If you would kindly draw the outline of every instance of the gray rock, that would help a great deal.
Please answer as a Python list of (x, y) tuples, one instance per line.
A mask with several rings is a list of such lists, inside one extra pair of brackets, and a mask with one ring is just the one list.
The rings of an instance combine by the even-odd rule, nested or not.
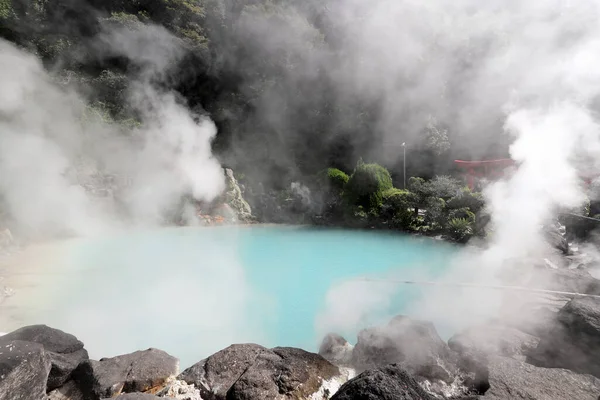
[(435, 398), (423, 390), (419, 385), (416, 380), (397, 364), (394, 364), (383, 367), (366, 371), (344, 384), (330, 400), (434, 400)]
[[(151, 394), (139, 393), (129, 393), (118, 396), (118, 400), (162, 400), (161, 398)], [(102, 400), (112, 400), (112, 398), (106, 398)]]
[(517, 358), (524, 357), (537, 347), (540, 339), (517, 329), (492, 323), (480, 326), (473, 327), (453, 336), (448, 342), (450, 348), (459, 353), (470, 353), (490, 355), (498, 355)]
[(113, 397), (122, 393), (139, 392), (161, 389), (169, 379), (177, 375), (179, 363), (177, 359), (160, 350), (154, 349), (147, 350), (105, 359), (99, 361), (87, 360), (80, 364), (73, 374), (73, 378), (86, 397), (93, 400), (108, 397)]
[(561, 309), (558, 314), (558, 323), (551, 333), (542, 338), (539, 345), (530, 355), (528, 361), (535, 365), (543, 367), (566, 368), (577, 372), (590, 374), (600, 378), (600, 364), (597, 359), (600, 352), (600, 300), (584, 298), (572, 300)]
[(490, 389), (483, 395), (482, 400), (499, 400), (516, 399), (539, 400), (571, 399), (584, 400), (598, 400), (600, 393), (600, 380), (590, 375), (580, 375), (568, 370), (553, 368), (540, 368), (514, 359), (492, 356), (489, 361), (489, 381)]
[(69, 381), (59, 388), (52, 391), (48, 394), (48, 400), (86, 400), (83, 394), (77, 385), (74, 381)]
[(291, 399), (306, 398), (317, 392), (324, 381), (340, 375), (339, 369), (317, 354), (307, 352), (303, 350), (294, 348), (275, 348), (269, 351), (260, 353), (253, 364), (246, 370), (227, 392), (227, 400), (268, 399), (276, 399), (287, 398)]
[(231, 169), (225, 169), (225, 173), (227, 185), (227, 190), (225, 194), (226, 203), (234, 210), (239, 220), (243, 222), (249, 222), (253, 220), (252, 211), (250, 206), (243, 197), (241, 189)]
[(200, 389), (203, 400), (219, 399), (225, 399), (228, 390), (255, 361), (259, 354), (268, 351), (265, 347), (255, 344), (236, 344), (230, 346), (195, 364), (181, 373), (178, 377), (178, 379), (194, 385)]
[(200, 389), (203, 400), (215, 400), (305, 398), (318, 391), (324, 381), (341, 374), (339, 369), (320, 356), (303, 350), (290, 348), (280, 348), (268, 349), (255, 344), (240, 344), (230, 346), (187, 369), (180, 375), (178, 379), (194, 385)]
[(352, 363), (358, 372), (395, 363), (400, 365), (413, 375), (427, 379), (440, 380), (450, 384), (454, 379), (457, 371), (456, 365), (457, 356), (439, 336), (433, 324), (429, 322), (416, 320), (403, 316), (397, 316), (386, 326), (367, 329), (359, 333), (357, 343), (353, 351)]
[(51, 368), (51, 363), (49, 355), (45, 352), (43, 346), (36, 343), (20, 341), (11, 341), (9, 342), (3, 342), (0, 346), (0, 400), (35, 400), (46, 399), (46, 389), (47, 381)]
[(319, 354), (327, 360), (336, 365), (350, 365), (352, 361), (353, 346), (348, 343), (343, 337), (337, 334), (329, 333), (324, 339), (319, 350)]
[(48, 385), (47, 390), (50, 391), (61, 386), (70, 378), (72, 373), (81, 362), (88, 359), (88, 354), (84, 347), (83, 343), (74, 336), (57, 329), (51, 328), (45, 325), (34, 325), (24, 327), (0, 337), (0, 344), (15, 340), (34, 342), (42, 345), (49, 356), (51, 360), (52, 366), (48, 380)]

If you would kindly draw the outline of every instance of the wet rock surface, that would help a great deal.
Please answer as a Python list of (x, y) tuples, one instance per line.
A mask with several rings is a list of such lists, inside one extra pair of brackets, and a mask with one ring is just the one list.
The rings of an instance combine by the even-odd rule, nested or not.
[(13, 341), (3, 342), (0, 346), (0, 400), (14, 400), (18, 399), (27, 400), (37, 400), (46, 398), (46, 387), (51, 367), (50, 357), (45, 351), (43, 346), (36, 343), (15, 340)]
[(449, 383), (453, 381), (457, 371), (456, 365), (457, 356), (440, 337), (432, 323), (424, 321), (415, 320), (404, 316), (398, 316), (391, 320), (388, 325), (364, 330), (359, 333), (357, 343), (353, 351), (352, 364), (359, 372), (365, 370), (384, 366), (390, 364), (398, 364), (415, 376), (435, 380), (439, 380)]
[(540, 340), (538, 337), (526, 333), (514, 328), (497, 324), (488, 324), (470, 328), (450, 338), (448, 342), (450, 348), (459, 353), (463, 353), (489, 355), (498, 355), (516, 358), (523, 358), (536, 348)]
[(324, 339), (319, 349), (319, 355), (336, 365), (351, 365), (352, 361), (353, 346), (344, 338), (338, 334), (330, 333)]
[(74, 372), (73, 377), (86, 398), (97, 399), (116, 396), (122, 393), (156, 391), (162, 389), (169, 379), (177, 375), (179, 367), (177, 359), (160, 350), (154, 349), (149, 349), (111, 358), (103, 359), (99, 361), (89, 360), (83, 361)]
[(252, 344), (232, 345), (184, 371), (178, 378), (188, 383), (192, 383), (200, 388), (202, 399), (255, 399), (306, 398), (318, 391), (324, 381), (340, 374), (339, 369), (320, 356), (300, 349), (290, 348), (281, 348), (267, 349), (261, 346)]
[(72, 373), (82, 361), (88, 359), (88, 353), (84, 348), (84, 344), (72, 335), (56, 329), (51, 328), (45, 325), (36, 325), (24, 327), (0, 337), (0, 344), (10, 341), (15, 340), (37, 343), (43, 346), (44, 349), (50, 358), (52, 366), (48, 380), (48, 390), (50, 391), (61, 386), (70, 378)]
[(547, 335), (543, 337), (538, 347), (533, 351), (528, 360), (532, 364), (544, 367), (563, 368), (600, 377), (600, 363), (597, 358), (600, 353), (600, 300), (588, 298), (572, 300), (559, 311), (555, 328)]
[(407, 371), (397, 364), (394, 364), (366, 371), (344, 384), (332, 398), (332, 400), (435, 400), (435, 397), (427, 393)]
[(483, 397), (484, 400), (491, 399), (512, 399), (551, 400), (558, 399), (598, 400), (600, 394), (600, 380), (590, 375), (578, 374), (568, 370), (555, 368), (540, 368), (524, 362), (504, 357), (491, 356), (488, 363), (489, 375), (489, 383), (490, 387)]

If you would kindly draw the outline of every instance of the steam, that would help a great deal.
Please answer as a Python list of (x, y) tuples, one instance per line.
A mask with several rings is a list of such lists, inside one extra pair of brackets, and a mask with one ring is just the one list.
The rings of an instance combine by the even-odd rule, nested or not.
[[(578, 175), (598, 170), (600, 157), (600, 133), (597, 116), (600, 91), (600, 72), (595, 66), (600, 49), (600, 2), (593, 0), (575, 2), (561, 1), (491, 1), (484, 4), (468, 0), (423, 2), (409, 1), (396, 2), (381, 0), (360, 6), (343, 1), (333, 14), (352, 22), (345, 44), (348, 56), (340, 78), (349, 92), (382, 101), (379, 129), (384, 139), (373, 151), (391, 162), (399, 155), (402, 142), (416, 139), (429, 113), (458, 133), (459, 146), (470, 147), (475, 158), (505, 139), (511, 140), (510, 155), (520, 166), (515, 174), (505, 180), (490, 184), (484, 192), (492, 218), (493, 232), (482, 252), (461, 254), (443, 280), (502, 284), (499, 274), (505, 274), (516, 261), (543, 257), (552, 252), (543, 236), (542, 226), (550, 223), (558, 210), (578, 206), (586, 199)], [(502, 296), (475, 290), (452, 290), (448, 292), (437, 290), (424, 292), (423, 300), (410, 308), (411, 313), (459, 328), (494, 315), (500, 305)], [(356, 301), (352, 293), (333, 287), (321, 320), (331, 321), (330, 330), (348, 328), (333, 315), (341, 305)], [(371, 312), (376, 312), (380, 300), (372, 304)], [(372, 300), (369, 296), (362, 304), (368, 308)], [(365, 11), (363, 19), (355, 18), (361, 11)]]
[[(11, 228), (23, 236), (38, 238), (59, 234), (80, 236), (101, 234), (128, 226), (156, 226), (162, 223), (165, 212), (176, 207), (184, 194), (190, 194), (197, 200), (212, 200), (225, 188), (222, 169), (211, 153), (211, 142), (216, 134), (216, 127), (207, 117), (193, 114), (175, 94), (163, 88), (164, 75), (185, 55), (182, 43), (161, 27), (147, 26), (137, 30), (108, 30), (94, 43), (99, 56), (124, 56), (131, 60), (140, 71), (128, 90), (129, 105), (139, 116), (141, 126), (128, 133), (117, 125), (90, 118), (84, 102), (72, 89), (59, 87), (37, 59), (5, 41), (0, 41), (0, 128), (0, 187), (6, 207), (13, 220)], [(121, 179), (120, 192), (100, 198), (83, 189), (97, 176), (112, 176)], [(128, 218), (123, 222), (123, 212)], [(114, 201), (117, 194), (120, 202)]]

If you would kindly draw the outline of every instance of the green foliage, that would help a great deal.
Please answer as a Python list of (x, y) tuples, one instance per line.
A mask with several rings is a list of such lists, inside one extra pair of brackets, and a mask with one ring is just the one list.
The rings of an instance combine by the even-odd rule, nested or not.
[(475, 214), (468, 208), (466, 207), (462, 207), (464, 208), (455, 209), (451, 210), (448, 214), (448, 217), (449, 221), (456, 219), (464, 219), (470, 222), (470, 223), (474, 223), (476, 218)]
[(443, 228), (446, 223), (447, 218), (446, 211), (446, 202), (441, 198), (437, 198), (431, 197), (426, 200), (423, 207), (426, 210), (423, 222), (433, 230), (438, 230)]
[(328, 190), (333, 189), (341, 193), (348, 182), (350, 178), (346, 173), (336, 168), (327, 168), (319, 173), (317, 177), (319, 184), (323, 186), (326, 186)]
[(466, 218), (454, 218), (449, 221), (447, 231), (448, 236), (453, 240), (460, 243), (465, 243), (473, 236), (473, 232), (472, 221)]
[(416, 196), (412, 193), (408, 191), (394, 188), (386, 190), (383, 194), (382, 203), (382, 217), (392, 220), (393, 224), (396, 226), (407, 228), (412, 224), (415, 217), (413, 210), (416, 200)]
[(0, 0), (0, 20), (5, 20), (16, 17), (15, 16), (14, 11), (12, 4), (12, 0)]
[(451, 198), (457, 195), (462, 189), (462, 185), (460, 181), (456, 179), (449, 176), (436, 176), (430, 181), (426, 183), (427, 188), (426, 190), (429, 196), (430, 197), (441, 198), (446, 200)]
[(469, 208), (472, 212), (477, 213), (483, 208), (485, 204), (484, 199), (482, 194), (474, 192), (467, 188), (463, 188), (458, 195), (453, 197), (447, 201), (446, 205), (448, 209), (454, 209)]
[(391, 175), (385, 168), (378, 164), (365, 164), (360, 162), (358, 164), (346, 185), (344, 193), (350, 204), (364, 207), (366, 210), (379, 209), (381, 206), (384, 192), (393, 188)]
[(434, 152), (435, 156), (439, 156), (446, 152), (450, 149), (450, 142), (448, 137), (448, 133), (446, 129), (439, 129), (437, 121), (434, 117), (429, 117), (427, 125), (427, 142), (426, 144), (427, 148)]

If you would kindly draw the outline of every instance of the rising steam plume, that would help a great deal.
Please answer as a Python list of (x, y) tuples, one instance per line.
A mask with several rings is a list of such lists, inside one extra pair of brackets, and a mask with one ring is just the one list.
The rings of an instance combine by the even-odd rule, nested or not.
[[(136, 30), (107, 30), (93, 43), (99, 57), (117, 56), (126, 57), (140, 71), (128, 88), (128, 106), (138, 114), (142, 125), (131, 132), (125, 132), (116, 124), (106, 123), (90, 114), (83, 100), (72, 88), (61, 86), (46, 72), (38, 59), (5, 41), (0, 41), (0, 146), (0, 190), (3, 194), (6, 209), (12, 218), (12, 229), (23, 237), (46, 238), (55, 235), (91, 235), (129, 226), (156, 226), (161, 224), (165, 211), (177, 207), (183, 195), (190, 195), (199, 200), (213, 200), (224, 188), (223, 171), (211, 152), (211, 142), (216, 134), (216, 127), (206, 116), (194, 115), (180, 99), (161, 84), (166, 74), (183, 56), (184, 49), (181, 42), (161, 27), (147, 26)], [(110, 194), (102, 200), (92, 195), (81, 186), (99, 176), (112, 176), (122, 180), (119, 184), (118, 204)]]

